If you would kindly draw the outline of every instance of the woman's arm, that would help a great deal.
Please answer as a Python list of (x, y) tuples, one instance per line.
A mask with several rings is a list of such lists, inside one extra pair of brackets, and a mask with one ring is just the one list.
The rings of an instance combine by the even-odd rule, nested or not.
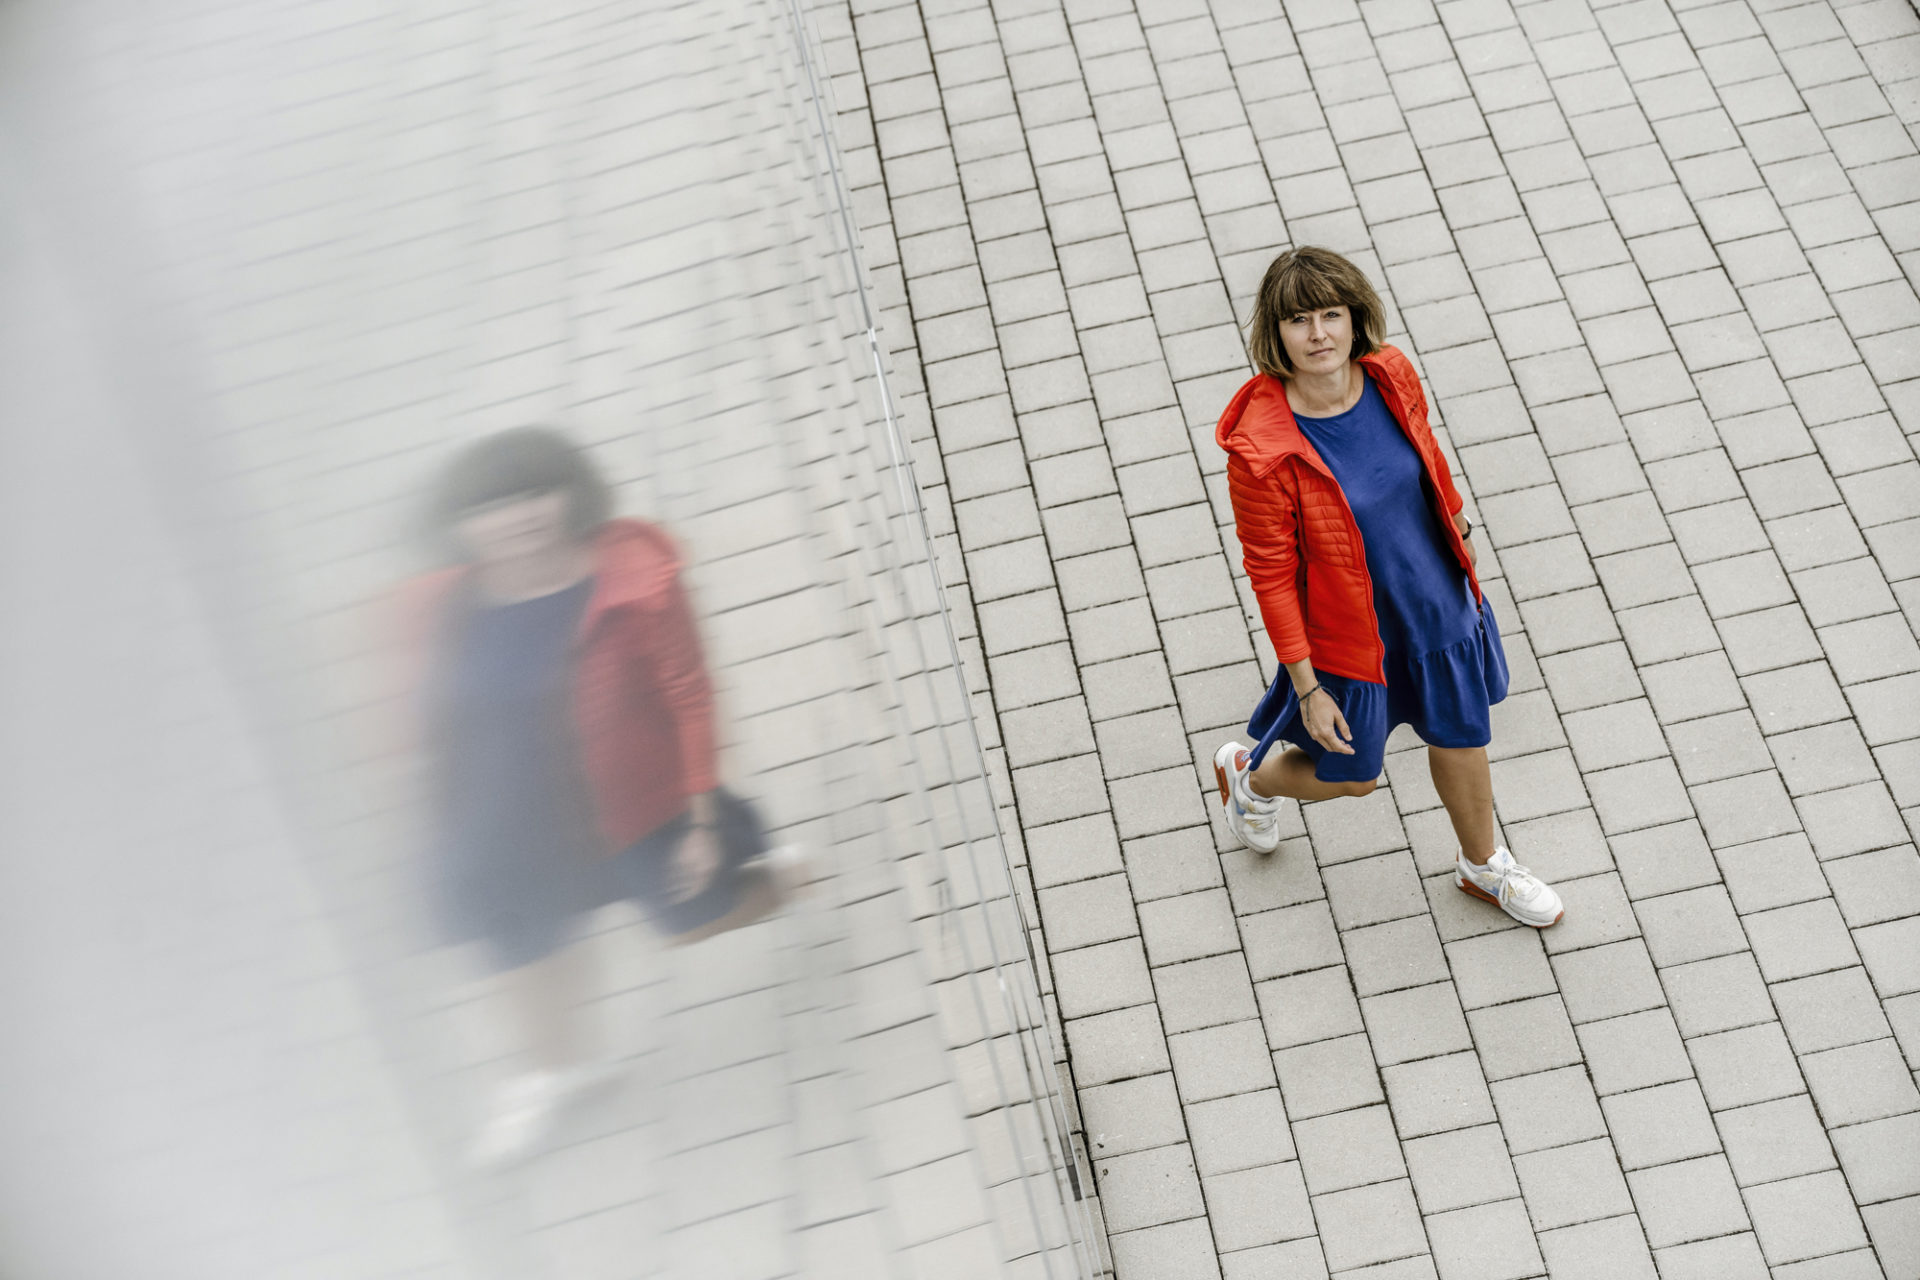
[(1314, 693), (1319, 680), (1312, 667), (1297, 578), (1299, 564), (1298, 525), (1292, 496), (1279, 484), (1259, 484), (1238, 456), (1230, 456), (1228, 466), (1229, 491), (1245, 566), (1271, 642), (1300, 699), (1302, 719), (1310, 735), (1328, 751), (1352, 755), (1351, 733), (1336, 700), (1328, 692)]
[(1229, 493), (1245, 567), (1266, 631), (1283, 666), (1307, 660), (1309, 652), (1297, 581), (1299, 564), (1298, 529), (1293, 497), (1276, 483), (1260, 483), (1240, 457), (1229, 455), (1227, 470)]

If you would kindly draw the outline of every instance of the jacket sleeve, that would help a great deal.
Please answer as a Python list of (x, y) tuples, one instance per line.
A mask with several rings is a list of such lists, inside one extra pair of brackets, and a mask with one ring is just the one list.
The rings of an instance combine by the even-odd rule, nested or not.
[(1426, 444), (1434, 459), (1434, 473), (1438, 481), (1441, 498), (1446, 511), (1452, 515), (1457, 515), (1465, 504), (1453, 481), (1449, 463), (1432, 431), (1429, 419), (1429, 404), (1419, 379), (1409, 365), (1407, 382), (1411, 385), (1418, 423), (1426, 438)]
[(1280, 483), (1258, 481), (1242, 458), (1230, 455), (1227, 469), (1229, 493), (1245, 567), (1269, 637), (1282, 665), (1310, 658), (1297, 578), (1299, 566), (1298, 528), (1294, 498)]
[(648, 619), (644, 631), (653, 676), (675, 722), (683, 771), (682, 785), (688, 795), (703, 793), (718, 785), (713, 690), (691, 604), (677, 571), (648, 602)]

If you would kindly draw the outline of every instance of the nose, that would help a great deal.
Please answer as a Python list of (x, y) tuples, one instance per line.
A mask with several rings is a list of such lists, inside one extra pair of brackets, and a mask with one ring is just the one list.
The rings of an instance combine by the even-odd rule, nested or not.
[(1317, 343), (1325, 337), (1325, 330), (1321, 319), (1317, 316), (1310, 319), (1310, 338)]

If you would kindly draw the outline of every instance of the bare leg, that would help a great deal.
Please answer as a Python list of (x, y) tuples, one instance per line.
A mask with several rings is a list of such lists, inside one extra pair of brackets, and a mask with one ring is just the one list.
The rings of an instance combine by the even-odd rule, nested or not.
[(1325, 782), (1316, 778), (1314, 761), (1304, 751), (1289, 747), (1284, 750), (1271, 750), (1248, 780), (1255, 794), (1264, 797), (1284, 797), (1302, 801), (1312, 801), (1344, 796), (1365, 796), (1375, 789), (1377, 782)]
[(575, 943), (506, 974), (506, 996), (514, 1018), (518, 1022), (536, 1069), (563, 1070), (580, 1062), (582, 1057), (576, 1009), (582, 1002), (588, 985), (588, 966), (585, 946)]
[(1490, 769), (1486, 748), (1442, 748), (1429, 746), (1428, 751), (1431, 774), (1435, 788), (1447, 810), (1465, 858), (1476, 865), (1483, 865), (1493, 856), (1495, 823)]

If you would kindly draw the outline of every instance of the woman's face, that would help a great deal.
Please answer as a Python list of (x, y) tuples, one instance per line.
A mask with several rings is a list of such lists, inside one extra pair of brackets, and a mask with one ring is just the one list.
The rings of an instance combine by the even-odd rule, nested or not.
[(1283, 316), (1280, 322), (1280, 333), (1284, 349), (1295, 374), (1322, 375), (1340, 372), (1348, 364), (1353, 347), (1353, 329), (1350, 309), (1343, 307), (1330, 307)]
[(473, 560), (481, 564), (495, 564), (545, 554), (571, 541), (568, 525), (568, 494), (563, 489), (516, 495), (469, 510), (455, 522), (455, 532)]

